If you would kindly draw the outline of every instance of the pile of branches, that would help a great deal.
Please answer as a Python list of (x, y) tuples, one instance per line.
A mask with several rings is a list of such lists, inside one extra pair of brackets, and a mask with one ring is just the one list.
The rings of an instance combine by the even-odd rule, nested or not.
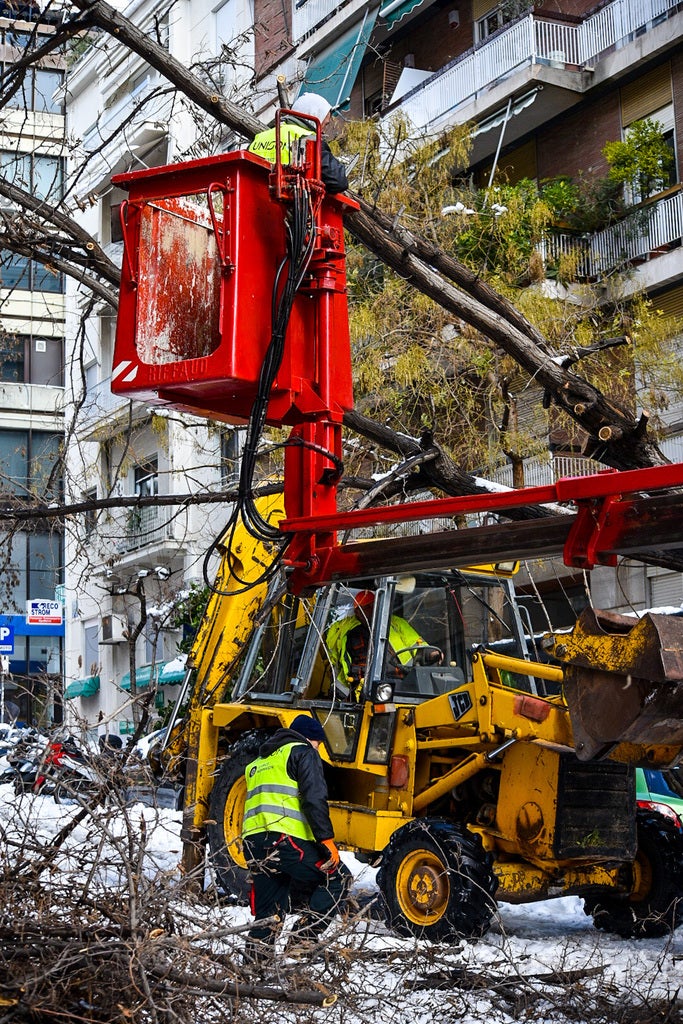
[(170, 837), (171, 853), (150, 844), (150, 835), (164, 828), (164, 811), (127, 802), (123, 790), (112, 784), (111, 773), (99, 790), (59, 806), (50, 795), (15, 794), (9, 785), (0, 790), (0, 1024), (28, 1024), (124, 1022), (189, 1024), (232, 1018), (242, 1002), (255, 1000), (276, 1006), (284, 1002), (322, 1006), (335, 1001), (328, 988), (283, 970), (265, 979), (260, 970), (243, 957), (244, 937), (252, 922), (246, 912), (230, 927), (213, 887), (198, 893), (194, 880), (180, 876), (176, 820)]
[(680, 961), (679, 933), (639, 950), (635, 944), (626, 959), (614, 951), (622, 942), (587, 928), (559, 941), (550, 919), (528, 947), (528, 923), (519, 937), (507, 929), (505, 909), (485, 938), (439, 944), (390, 932), (354, 889), (356, 904), (335, 920), (316, 949), (286, 954), (298, 919), (288, 917), (273, 960), (264, 965), (245, 958), (245, 936), (252, 923), (248, 909), (225, 903), (202, 864), (200, 877), (184, 877), (180, 871), (180, 813), (130, 802), (111, 770), (99, 790), (58, 805), (51, 795), (15, 794), (12, 785), (0, 785), (0, 1024), (302, 1024), (324, 1020), (326, 1024), (385, 1024), (390, 1020), (439, 1020), (444, 1024), (485, 1019), (491, 1024), (506, 1024), (510, 1021), (552, 1020), (556, 1024), (582, 1024), (586, 1021), (629, 1024), (682, 1024), (683, 1014), (675, 965)]

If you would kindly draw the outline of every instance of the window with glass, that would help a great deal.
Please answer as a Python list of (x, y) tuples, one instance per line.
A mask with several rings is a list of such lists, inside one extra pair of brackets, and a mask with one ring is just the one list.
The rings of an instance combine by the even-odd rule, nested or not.
[(0, 256), (0, 288), (11, 290), (20, 290), (39, 291), (53, 293), (62, 293), (64, 289), (64, 277), (60, 272), (39, 262), (22, 255), (6, 251)]
[(25, 153), (7, 150), (1, 150), (0, 155), (0, 173), (17, 187), (29, 192), (36, 198), (57, 202), (63, 197), (64, 170), (64, 158), (38, 153)]
[(9, 561), (11, 572), (3, 571), (2, 592), (6, 614), (25, 614), (27, 600), (54, 600), (56, 587), (63, 581), (63, 545), (61, 536), (57, 531), (45, 532), (24, 532), (15, 533), (10, 542)]
[(503, 3), (491, 9), (486, 15), (475, 22), (475, 43), (480, 43), (517, 18), (533, 10), (533, 2), (526, 4), (517, 4)]
[(245, 431), (237, 429), (222, 431), (221, 438), (221, 484), (228, 485), (235, 483), (239, 475), (239, 462)]
[(159, 491), (158, 486), (158, 459), (154, 457), (146, 460), (134, 468), (134, 484), (135, 494), (140, 497), (152, 497), (158, 495)]
[[(46, 113), (64, 115), (64, 106), (61, 94), (55, 95), (62, 86), (64, 75), (62, 71), (50, 68), (39, 67), (26, 69), (20, 85), (12, 95), (5, 101), (5, 106), (12, 109), (31, 110), (41, 113)], [(5, 76), (12, 73), (13, 65), (5, 62), (3, 69)]]
[(63, 339), (38, 337), (31, 335), (0, 334), (0, 380), (7, 382), (47, 385), (55, 387), (63, 387)]
[(2, 429), (0, 433), (0, 494), (8, 494), (39, 497), (44, 500), (61, 500), (62, 486), (58, 465), (62, 435), (40, 431)]
[(25, 371), (24, 340), (20, 336), (0, 334), (0, 381), (11, 383), (25, 383)]

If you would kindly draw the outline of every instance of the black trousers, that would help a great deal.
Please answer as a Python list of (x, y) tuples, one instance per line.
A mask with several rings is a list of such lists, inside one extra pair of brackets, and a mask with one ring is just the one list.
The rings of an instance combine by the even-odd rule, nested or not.
[[(351, 872), (343, 864), (329, 873), (320, 869), (328, 855), (325, 848), (312, 841), (270, 833), (258, 833), (244, 839), (244, 848), (253, 878), (251, 909), (257, 922), (277, 914), (282, 921), (288, 912), (302, 912), (302, 922), (298, 933), (303, 938), (314, 938), (327, 927), (347, 892), (351, 881)], [(249, 933), (250, 937), (265, 942), (274, 942), (278, 928), (270, 926), (253, 926)]]

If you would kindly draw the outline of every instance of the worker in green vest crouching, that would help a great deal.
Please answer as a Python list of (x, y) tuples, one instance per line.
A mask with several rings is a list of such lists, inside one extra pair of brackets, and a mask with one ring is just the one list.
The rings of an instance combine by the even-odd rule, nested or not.
[(296, 717), (288, 729), (281, 728), (261, 746), (259, 755), (245, 770), (247, 790), (242, 834), (245, 855), (253, 877), (252, 908), (256, 923), (250, 930), (245, 952), (247, 957), (257, 963), (268, 957), (277, 936), (278, 926), (257, 923), (276, 915), (282, 922), (288, 912), (293, 911), (291, 897), (294, 884), (298, 905), (303, 901), (304, 907), (301, 919), (287, 946), (287, 953), (310, 946), (325, 929), (348, 891), (351, 874), (340, 859), (329, 814), (327, 787), (318, 748), (326, 736), (318, 720), (302, 713)]

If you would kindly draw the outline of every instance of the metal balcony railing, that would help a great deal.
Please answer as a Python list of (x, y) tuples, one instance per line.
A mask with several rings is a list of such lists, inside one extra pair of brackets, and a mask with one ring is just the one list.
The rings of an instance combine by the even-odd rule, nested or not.
[(344, 7), (348, 8), (350, 14), (355, 6), (360, 10), (367, 5), (356, 0), (351, 0), (347, 3), (343, 0), (296, 0), (293, 6), (292, 29), (293, 42), (298, 43), (317, 27), (325, 22), (340, 9)]
[(644, 34), (678, 8), (679, 0), (616, 0), (578, 25), (568, 25), (531, 14), (495, 34), (478, 48), (458, 58), (435, 73), (405, 96), (385, 113), (384, 118), (400, 113), (406, 116), (416, 134), (448, 124), (448, 114), (467, 100), (473, 99), (481, 90), (494, 84), (522, 66), (542, 62), (550, 65), (583, 67), (611, 49), (626, 45), (636, 34)]
[(578, 277), (592, 279), (646, 259), (683, 243), (683, 191), (678, 191), (672, 195), (639, 207), (618, 223), (592, 235), (580, 237), (560, 232), (549, 235), (540, 248), (541, 254), (546, 262), (555, 262), (561, 254), (573, 256), (576, 260)]
[[(524, 461), (524, 481), (526, 487), (545, 486), (555, 483), (560, 478), (570, 476), (585, 476), (604, 471), (607, 467), (600, 463), (590, 459), (572, 456), (554, 456), (549, 459), (531, 458)], [(513, 487), (513, 467), (508, 464), (497, 469), (490, 477), (492, 481), (502, 486)]]
[(119, 539), (117, 545), (120, 553), (125, 553), (147, 547), (157, 546), (168, 540), (173, 540), (178, 509), (171, 506), (163, 506), (155, 507), (151, 506), (132, 510), (128, 513), (123, 535)]

